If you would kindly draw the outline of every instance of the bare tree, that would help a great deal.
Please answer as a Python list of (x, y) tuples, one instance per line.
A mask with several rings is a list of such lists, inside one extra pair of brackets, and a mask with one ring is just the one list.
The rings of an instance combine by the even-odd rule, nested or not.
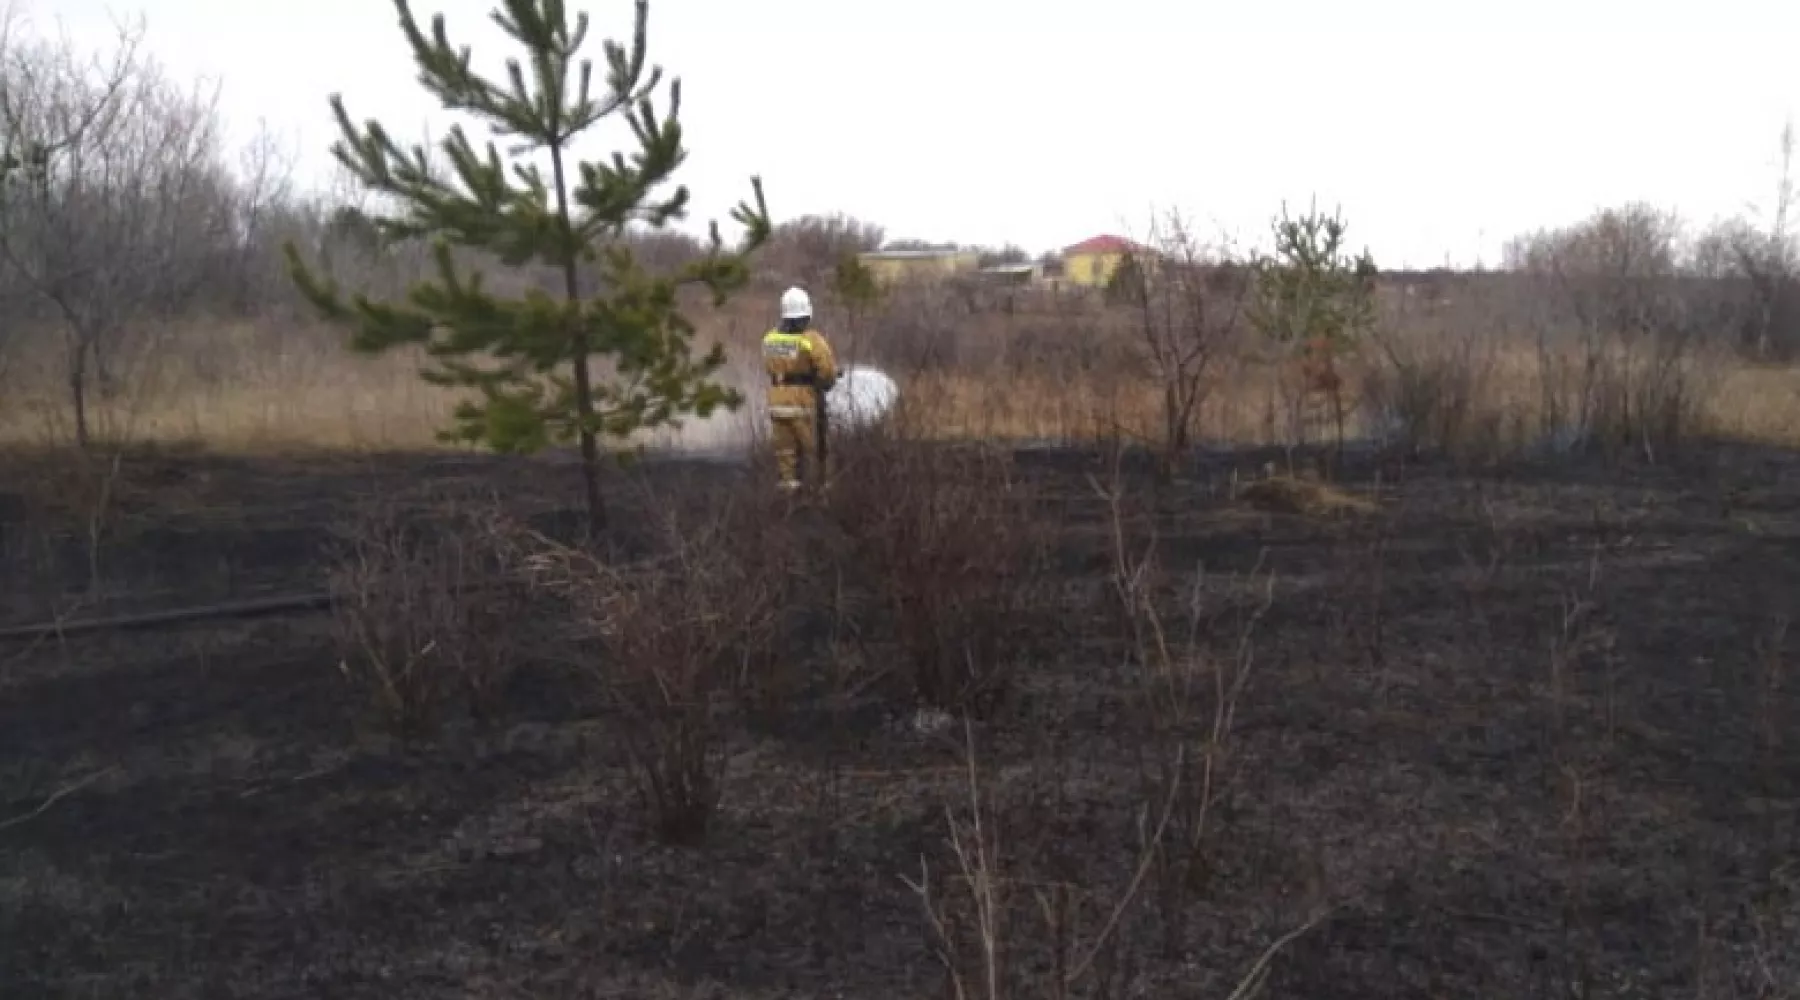
[(277, 288), (285, 295), (289, 288), (281, 255), (273, 251), (291, 234), (295, 220), (285, 209), (294, 203), (292, 152), (281, 145), (264, 122), (242, 153), (234, 181), (223, 186), (231, 198), (236, 221), (221, 251), (219, 279), (227, 285), (218, 292), (224, 304), (240, 314), (265, 306)]
[(1739, 248), (1748, 245), (1757, 238), (1757, 231), (1743, 218), (1732, 218), (1717, 222), (1695, 238), (1687, 253), (1685, 269), (1693, 276), (1701, 280), (1730, 282), (1741, 275)]
[(141, 26), (122, 27), (111, 56), (86, 58), (66, 40), (55, 44), (7, 34), (0, 48), (0, 258), (35, 298), (47, 303), (62, 332), (63, 371), (74, 415), (76, 442), (85, 448), (92, 441), (91, 391), (111, 392), (117, 383), (109, 363), (136, 318), (181, 311), (203, 287), (208, 250), (233, 237), (238, 215), (229, 195), (234, 181), (219, 162), (213, 96), (182, 92), (140, 54)]
[(1251, 284), (1248, 270), (1232, 262), (1227, 255), (1204, 246), (1179, 212), (1171, 211), (1153, 223), (1147, 245), (1125, 256), (1106, 292), (1111, 302), (1132, 307), (1140, 353), (1159, 389), (1161, 423), (1156, 440), (1159, 477), (1172, 478), (1182, 456), (1191, 446), (1215, 361), (1231, 345), (1243, 317)]
[[(113, 62), (84, 67), (66, 46), (59, 51), (39, 41), (25, 39), (15, 10), (7, 9), (0, 41), (0, 249), (16, 288), (34, 300), (48, 300), (65, 318), (77, 305), (77, 281), (81, 274), (73, 247), (55, 238), (60, 225), (73, 213), (72, 197), (80, 193), (70, 177), (78, 171), (80, 150), (95, 135), (116, 127), (128, 114), (127, 86), (136, 67), (137, 32), (122, 29)], [(87, 372), (91, 353), (85, 344), (69, 361), (79, 431), (85, 439)]]
[(1562, 228), (1537, 231), (1511, 240), (1504, 249), (1507, 268), (1550, 279), (1578, 323), (1616, 335), (1655, 333), (1668, 323), (1669, 294), (1682, 270), (1681, 226), (1677, 216), (1645, 203), (1635, 202), (1597, 211), (1583, 221)]
[[(1796, 136), (1792, 120), (1788, 121), (1780, 134), (1776, 192), (1766, 229), (1758, 230), (1746, 224), (1734, 229), (1730, 246), (1739, 271), (1749, 281), (1753, 304), (1751, 324), (1746, 333), (1747, 346), (1762, 358), (1774, 353), (1777, 334), (1788, 334), (1800, 309), (1800, 290), (1795, 287), (1800, 274), (1800, 237), (1796, 233), (1793, 215), (1795, 193), (1794, 162)], [(1780, 347), (1789, 351), (1796, 345), (1784, 343)]]
[(818, 284), (828, 283), (840, 262), (847, 256), (880, 248), (885, 235), (881, 226), (841, 214), (800, 216), (776, 226), (763, 252), (765, 265), (787, 280)]

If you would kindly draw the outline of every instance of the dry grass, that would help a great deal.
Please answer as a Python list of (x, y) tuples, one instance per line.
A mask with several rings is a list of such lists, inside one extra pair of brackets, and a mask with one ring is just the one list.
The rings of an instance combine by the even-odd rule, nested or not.
[(1775, 445), (1792, 445), (1800, 441), (1800, 372), (1792, 367), (1743, 364), (1726, 370), (1708, 408), (1708, 417), (1717, 433), (1730, 438)]
[(1349, 514), (1372, 514), (1379, 508), (1375, 503), (1319, 481), (1282, 475), (1274, 475), (1245, 484), (1238, 492), (1237, 499), (1255, 509), (1267, 512), (1319, 517)]
[[(416, 376), (416, 359), (400, 355), (375, 360), (350, 355), (323, 329), (198, 323), (142, 337), (117, 363), (116, 389), (95, 405), (95, 424), (102, 439), (202, 446), (225, 454), (437, 449), (436, 432), (447, 425), (457, 394), (425, 385)], [(824, 323), (847, 360), (865, 360), (900, 374), (918, 434), (941, 439), (1000, 438), (1067, 442), (1154, 441), (1163, 405), (1156, 382), (1130, 363), (1130, 346), (1103, 314), (1076, 308), (1058, 317), (991, 315), (932, 318), (955, 325), (952, 347), (882, 339), (883, 330)], [(1411, 330), (1371, 341), (1348, 371), (1352, 438), (1403, 426), (1421, 445), (1485, 454), (1517, 451), (1553, 433), (1557, 409), (1573, 412), (1582, 351), (1565, 346), (1552, 358), (1524, 338)], [(1322, 408), (1295, 404), (1283, 394), (1283, 371), (1240, 350), (1211, 371), (1196, 422), (1202, 444), (1269, 445), (1329, 438)], [(1679, 369), (1698, 391), (1692, 417), (1705, 432), (1766, 443), (1800, 443), (1800, 369), (1684, 356)], [(0, 445), (44, 444), (69, 440), (72, 423), (54, 357), (14, 357), (0, 399)], [(756, 395), (751, 351), (758, 324), (739, 303), (737, 312), (702, 316), (703, 340), (722, 339), (736, 360), (730, 380)], [(645, 438), (646, 442), (712, 446), (748, 443), (757, 423), (751, 410)], [(1047, 322), (1058, 337), (1096, 342), (1043, 348)], [(915, 323), (895, 328), (916, 339)]]
[[(97, 437), (161, 443), (200, 443), (227, 453), (260, 453), (305, 450), (367, 451), (435, 446), (434, 433), (447, 425), (458, 397), (425, 384), (416, 376), (416, 359), (400, 356), (374, 360), (349, 355), (319, 330), (303, 330), (287, 336), (236, 325), (196, 324), (172, 336), (148, 338), (125, 361), (120, 379), (127, 387), (95, 403)], [(22, 358), (10, 374), (6, 405), (0, 416), (0, 442), (16, 445), (61, 442), (70, 438), (71, 417), (54, 358)]]

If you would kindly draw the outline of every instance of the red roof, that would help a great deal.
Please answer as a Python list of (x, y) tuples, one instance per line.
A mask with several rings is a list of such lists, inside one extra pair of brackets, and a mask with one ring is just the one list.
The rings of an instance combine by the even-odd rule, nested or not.
[(1141, 251), (1145, 249), (1135, 242), (1124, 237), (1113, 235), (1099, 235), (1065, 248), (1063, 254), (1072, 255), (1106, 253), (1125, 253)]

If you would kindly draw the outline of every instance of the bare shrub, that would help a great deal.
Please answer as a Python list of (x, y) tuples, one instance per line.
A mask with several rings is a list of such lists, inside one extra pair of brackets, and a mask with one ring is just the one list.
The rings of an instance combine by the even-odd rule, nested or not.
[(1508, 262), (1527, 277), (1523, 289), (1541, 304), (1534, 319), (1543, 443), (1554, 450), (1593, 452), (1614, 456), (1635, 452), (1652, 461), (1677, 449), (1700, 431), (1708, 400), (1705, 341), (1708, 310), (1693, 296), (1685, 274), (1678, 219), (1649, 206), (1637, 203), (1600, 211), (1571, 227), (1521, 236), (1507, 247)]
[[(1126, 836), (1128, 856), (1109, 874), (1042, 853), (1040, 839), (1073, 833), (1070, 812), (1080, 812), (1055, 794), (1020, 794), (1012, 781), (978, 764), (973, 727), (964, 724), (964, 771), (956, 800), (944, 809), (950, 857), (936, 868), (923, 859), (917, 876), (904, 879), (921, 904), (932, 949), (946, 976), (946, 994), (959, 998), (1133, 996), (1143, 989), (1143, 976), (1133, 965), (1146, 927), (1141, 918), (1151, 904), (1162, 917), (1164, 952), (1177, 952), (1196, 893), (1203, 890), (1225, 831), (1219, 811), (1238, 770), (1232, 751), (1236, 714), (1254, 659), (1249, 638), (1273, 591), (1265, 587), (1222, 653), (1209, 640), (1217, 616), (1203, 614), (1196, 587), (1180, 625), (1166, 624), (1162, 573), (1153, 555), (1141, 554), (1124, 512), (1127, 502), (1116, 468), (1112, 483), (1100, 492), (1111, 507), (1119, 614), (1147, 722), (1154, 734), (1145, 751), (1145, 781)], [(1263, 986), (1276, 955), (1324, 919), (1329, 910), (1314, 907), (1257, 955), (1227, 995), (1248, 998)], [(1109, 836), (1083, 825), (1090, 839)]]
[(1178, 464), (1191, 445), (1216, 362), (1234, 343), (1252, 286), (1250, 271), (1202, 245), (1180, 213), (1172, 212), (1151, 229), (1151, 248), (1129, 255), (1108, 289), (1108, 295), (1133, 309), (1139, 351), (1160, 396), (1161, 425), (1155, 438), (1159, 476), (1172, 479)]
[[(130, 516), (153, 502), (158, 470), (145, 468), (141, 457), (116, 448), (106, 454), (68, 449), (46, 449), (28, 452), (6, 449), (0, 455), (0, 525), (0, 563), (12, 562), (9, 583), (53, 610), (57, 620), (104, 607), (117, 594), (111, 585), (109, 550)], [(61, 551), (80, 558), (80, 583), (65, 576), (76, 568), (65, 563)]]
[(1220, 628), (1225, 610), (1208, 608), (1208, 582), (1203, 571), (1195, 570), (1176, 617), (1166, 614), (1164, 593), (1169, 578), (1159, 562), (1154, 534), (1140, 550), (1128, 543), (1124, 492), (1116, 472), (1111, 483), (1097, 489), (1110, 511), (1113, 557), (1112, 588), (1120, 614), (1127, 667), (1136, 678), (1149, 749), (1144, 760), (1144, 802), (1162, 802), (1161, 833), (1149, 847), (1146, 860), (1161, 921), (1164, 957), (1178, 956), (1195, 894), (1203, 889), (1224, 835), (1221, 806), (1242, 775), (1234, 752), (1237, 711), (1255, 666), (1255, 629), (1274, 601), (1274, 574), (1252, 574), (1257, 601), (1240, 614), (1227, 642), (1219, 645), (1211, 634)]
[(970, 345), (956, 333), (967, 326), (971, 315), (966, 305), (943, 281), (917, 280), (899, 283), (886, 291), (878, 308), (859, 318), (858, 343), (851, 359), (875, 364), (893, 373), (911, 375), (940, 372), (965, 366)]
[(1705, 431), (1713, 377), (1707, 355), (1680, 333), (1645, 330), (1619, 331), (1584, 322), (1572, 336), (1557, 337), (1552, 331), (1541, 331), (1536, 346), (1541, 446), (1555, 452), (1598, 454), (1613, 457), (1634, 453), (1650, 462), (1671, 454)]
[[(918, 878), (900, 877), (920, 902), (934, 956), (945, 973), (946, 995), (961, 1000), (1007, 999), (1142, 996), (1142, 982), (1132, 975), (1132, 934), (1160, 852), (1173, 825), (1173, 800), (1142, 806), (1134, 817), (1138, 840), (1122, 884), (1108, 890), (1037, 872), (1017, 856), (1023, 824), (1056, 818), (1025, 816), (1020, 823), (1006, 824), (990, 787), (991, 779), (977, 763), (972, 737), (965, 732), (964, 802), (944, 808), (951, 860), (947, 870), (935, 871), (922, 859)], [(1278, 955), (1329, 917), (1329, 908), (1316, 906), (1259, 952), (1225, 996), (1227, 1000), (1246, 1000), (1261, 993)], [(1185, 764), (1179, 756), (1172, 765), (1179, 771)]]
[(460, 700), (476, 718), (492, 717), (516, 666), (513, 627), (522, 608), (522, 595), (509, 583), (500, 554), (490, 543), (488, 515), (477, 507), (452, 504), (421, 511), (390, 499), (370, 502), (338, 531), (328, 578), (342, 675), (365, 693), (387, 726), (403, 739), (427, 735), (441, 722), (444, 710)]
[(900, 877), (920, 902), (934, 955), (945, 974), (948, 995), (963, 1000), (1039, 997), (1061, 1000), (1072, 997), (1120, 995), (1133, 916), (1169, 820), (1169, 803), (1137, 814), (1138, 844), (1123, 886), (1100, 892), (1064, 873), (1060, 877), (1038, 872), (1025, 856), (1026, 824), (1053, 825), (1063, 817), (1026, 814), (1019, 823), (1008, 823), (991, 774), (979, 761), (972, 728), (964, 721), (962, 802), (945, 805), (944, 814), (950, 857), (948, 867), (935, 872), (922, 857), (918, 878)]
[(859, 584), (871, 590), (904, 660), (914, 694), (923, 707), (982, 716), (995, 710), (1008, 688), (1012, 670), (1030, 651), (1029, 632), (1043, 609), (1048, 583), (1041, 563), (1048, 550), (1030, 488), (1014, 476), (1009, 457), (992, 448), (944, 448), (893, 433), (864, 434), (842, 450), (827, 502), (848, 540), (848, 553)]
[(659, 838), (675, 844), (703, 840), (719, 804), (730, 756), (730, 734), (742, 697), (774, 663), (785, 608), (788, 573), (778, 522), (766, 505), (734, 495), (692, 519), (670, 512), (661, 526), (667, 547), (645, 559), (620, 563), (525, 532), (516, 532), (523, 568), (534, 583), (567, 598), (583, 634), (597, 642), (604, 656), (587, 660), (587, 673), (624, 725), (630, 765)]
[(1378, 438), (1411, 454), (1434, 453), (1465, 461), (1488, 461), (1500, 457), (1517, 437), (1508, 427), (1525, 416), (1500, 397), (1501, 360), (1495, 332), (1483, 337), (1446, 329), (1422, 331), (1380, 330), (1367, 339), (1373, 350), (1364, 365), (1360, 398), (1364, 415)]
[(1651, 462), (1675, 452), (1704, 431), (1711, 378), (1704, 357), (1676, 338), (1656, 338), (1644, 343), (1596, 335), (1588, 339), (1574, 359), (1546, 350), (1544, 356), (1547, 423), (1559, 445), (1613, 455), (1634, 453)]
[(1780, 135), (1776, 190), (1763, 230), (1738, 230), (1730, 244), (1735, 270), (1751, 285), (1752, 321), (1744, 331), (1743, 342), (1761, 357), (1771, 357), (1778, 351), (1789, 358), (1800, 344), (1800, 232), (1796, 231), (1795, 200), (1798, 189), (1795, 174), (1796, 135), (1793, 121), (1787, 121)]

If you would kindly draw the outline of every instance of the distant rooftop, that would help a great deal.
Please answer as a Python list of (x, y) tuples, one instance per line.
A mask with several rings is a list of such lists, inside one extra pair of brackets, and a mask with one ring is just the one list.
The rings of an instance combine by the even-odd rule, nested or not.
[(1067, 247), (1062, 251), (1066, 255), (1074, 255), (1100, 253), (1130, 253), (1147, 251), (1147, 248), (1127, 238), (1114, 235), (1099, 235)]

